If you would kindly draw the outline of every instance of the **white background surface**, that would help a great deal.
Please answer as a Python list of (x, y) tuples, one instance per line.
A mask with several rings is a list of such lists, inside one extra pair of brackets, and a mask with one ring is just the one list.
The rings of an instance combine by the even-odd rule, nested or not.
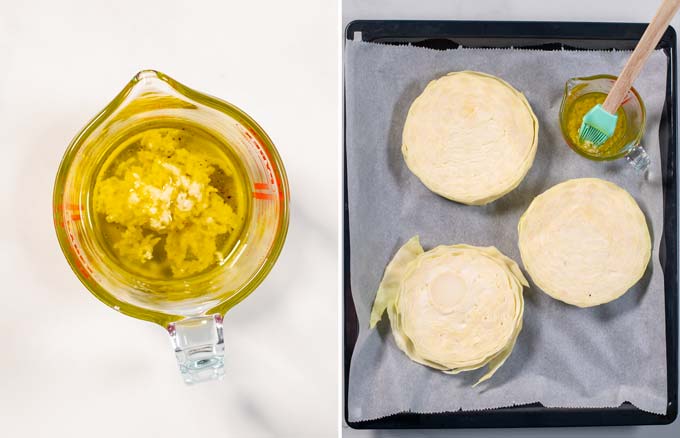
[[(433, 19), (478, 20), (571, 21), (600, 21), (645, 22), (650, 20), (661, 0), (580, 0), (560, 1), (538, 0), (420, 0), (416, 2), (412, 0), (342, 0), (342, 13), (343, 29), (350, 21), (358, 19)], [(493, 429), (441, 431), (357, 431), (349, 428), (343, 423), (343, 437), (351, 438), (444, 437), (541, 437), (545, 436), (568, 437), (680, 437), (680, 419), (669, 426), (543, 429)], [(671, 25), (680, 33), (680, 17), (676, 16)]]
[[(0, 1), (0, 238), (0, 431), (0, 437), (177, 437), (182, 436), (251, 437), (333, 437), (337, 429), (337, 209), (337, 83), (337, 8), (335, 2), (303, 1), (121, 1)], [(58, 165), (71, 138), (142, 68), (155, 68), (191, 87), (232, 102), (254, 117), (275, 141), (287, 168), (292, 194), (290, 234), (277, 265), (259, 289), (227, 315), (225, 320), (226, 376), (223, 382), (187, 387), (182, 383), (167, 334), (161, 327), (120, 315), (95, 299), (78, 281), (60, 252), (52, 225), (51, 192)]]

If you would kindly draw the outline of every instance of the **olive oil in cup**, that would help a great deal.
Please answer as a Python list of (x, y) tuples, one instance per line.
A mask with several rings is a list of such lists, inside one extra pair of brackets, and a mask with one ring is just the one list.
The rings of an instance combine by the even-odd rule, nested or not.
[(185, 382), (191, 383), (222, 378), (224, 371), (222, 324), (225, 313), (251, 293), (271, 270), (283, 246), (288, 226), (288, 186), (283, 164), (271, 140), (257, 123), (233, 105), (190, 89), (159, 72), (147, 70), (138, 73), (110, 104), (77, 135), (65, 153), (56, 178), (53, 201), (55, 228), (64, 255), (81, 282), (100, 300), (121, 313), (158, 324), (168, 331), (174, 344), (176, 357)]
[(566, 142), (572, 150), (589, 159), (600, 161), (618, 159), (624, 157), (634, 167), (637, 172), (642, 173), (648, 169), (650, 162), (648, 154), (640, 144), (644, 131), (646, 115), (644, 103), (636, 90), (632, 87), (617, 112), (618, 116), (616, 129), (613, 136), (609, 140), (599, 147), (587, 142), (580, 141), (578, 131), (586, 112), (592, 108), (595, 104), (603, 102), (617, 77), (609, 75), (598, 75), (596, 76), (569, 79), (566, 83), (559, 114), (561, 131)]
[[(198, 129), (181, 123), (168, 121), (162, 126), (145, 129), (123, 140), (99, 168), (95, 183), (90, 215), (94, 217), (92, 232), (99, 238), (110, 259), (136, 275), (159, 280), (180, 280), (217, 268), (226, 260), (238, 241), (248, 215), (249, 199), (245, 175), (238, 160), (228, 154), (229, 148)], [(197, 295), (201, 291), (189, 291)]]

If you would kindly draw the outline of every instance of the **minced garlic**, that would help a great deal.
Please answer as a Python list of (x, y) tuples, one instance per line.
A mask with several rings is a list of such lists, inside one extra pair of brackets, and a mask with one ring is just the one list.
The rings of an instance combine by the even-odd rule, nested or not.
[[(210, 177), (216, 171), (216, 166), (203, 155), (189, 150), (184, 146), (191, 136), (187, 132), (177, 129), (151, 129), (140, 136), (137, 151), (112, 167), (112, 176), (98, 181), (95, 187), (94, 206), (96, 212), (104, 215), (106, 221), (124, 227), (119, 239), (112, 245), (119, 256), (131, 262), (143, 264), (151, 260), (164, 261), (171, 269), (172, 277), (182, 277), (201, 272), (213, 264), (221, 261), (223, 257), (217, 246), (218, 237), (233, 230), (239, 223), (240, 219), (211, 183)], [(228, 175), (229, 169), (220, 169)]]

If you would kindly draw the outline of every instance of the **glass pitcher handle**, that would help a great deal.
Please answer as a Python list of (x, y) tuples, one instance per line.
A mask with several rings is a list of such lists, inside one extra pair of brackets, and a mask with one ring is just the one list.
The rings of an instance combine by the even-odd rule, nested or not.
[(185, 383), (190, 384), (213, 380), (220, 380), (224, 375), (224, 348), (222, 324), (223, 320), (222, 315), (216, 314), (206, 316), (189, 318), (169, 324), (167, 328), (172, 340), (179, 368)]
[(630, 151), (625, 157), (629, 164), (631, 164), (637, 173), (641, 175), (645, 173), (649, 168), (651, 162), (649, 156), (644, 147), (638, 145), (633, 147)]

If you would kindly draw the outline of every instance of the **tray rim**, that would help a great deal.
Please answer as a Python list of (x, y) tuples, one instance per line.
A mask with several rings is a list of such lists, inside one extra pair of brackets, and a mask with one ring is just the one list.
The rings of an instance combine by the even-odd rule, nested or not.
[[(350, 256), (346, 151), (346, 120), (344, 62), (343, 55), (343, 142), (342, 147), (343, 199), (343, 257), (342, 289), (343, 293), (342, 317), (343, 321), (343, 415), (345, 423), (353, 429), (436, 428), (558, 427), (670, 424), (677, 418), (678, 368), (678, 225), (677, 188), (678, 184), (677, 123), (677, 36), (674, 28), (669, 26), (658, 47), (664, 49), (668, 59), (666, 99), (662, 113), (667, 119), (669, 136), (666, 140), (666, 165), (663, 170), (664, 190), (664, 223), (660, 250), (666, 258), (663, 268), (665, 272), (669, 269), (672, 279), (665, 275), (664, 294), (665, 298), (668, 409), (665, 415), (653, 414), (639, 409), (627, 402), (616, 408), (545, 408), (540, 403), (481, 411), (464, 411), (430, 414), (400, 413), (373, 420), (355, 422), (349, 421), (348, 398), (349, 365), (358, 334), (358, 323), (351, 293), (349, 260)], [(356, 31), (362, 32), (362, 40), (376, 42), (390, 38), (389, 43), (421, 42), (425, 40), (450, 40), (454, 38), (581, 40), (626, 41), (633, 46), (645, 29), (646, 23), (499, 21), (414, 20), (354, 20), (347, 24), (344, 34), (345, 41), (352, 40)], [(395, 37), (394, 32), (398, 29), (409, 36)], [(569, 46), (568, 50), (589, 50)]]

